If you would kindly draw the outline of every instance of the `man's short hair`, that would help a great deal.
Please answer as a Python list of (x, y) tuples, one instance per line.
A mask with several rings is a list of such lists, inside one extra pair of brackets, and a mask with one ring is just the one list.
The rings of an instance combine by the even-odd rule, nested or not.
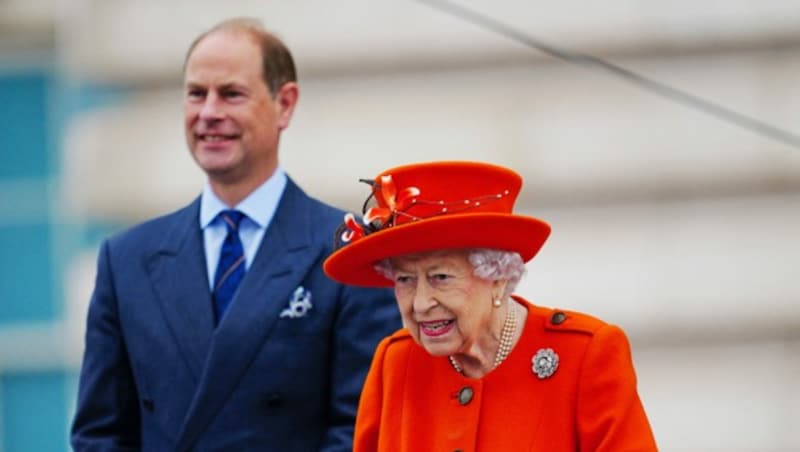
[(273, 98), (285, 83), (297, 81), (296, 69), (291, 53), (285, 44), (276, 36), (265, 29), (260, 20), (252, 18), (232, 18), (219, 23), (201, 34), (192, 42), (187, 52), (184, 62), (184, 72), (189, 58), (196, 47), (201, 41), (210, 35), (222, 31), (243, 33), (250, 37), (261, 49), (262, 59), (262, 77)]

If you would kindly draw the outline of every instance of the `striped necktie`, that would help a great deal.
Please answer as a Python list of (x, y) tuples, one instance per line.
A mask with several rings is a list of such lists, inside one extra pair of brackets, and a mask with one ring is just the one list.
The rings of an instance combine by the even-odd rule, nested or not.
[(218, 325), (235, 294), (245, 272), (245, 258), (243, 248), (238, 229), (244, 214), (236, 210), (224, 210), (218, 215), (225, 223), (227, 230), (227, 235), (222, 245), (219, 260), (215, 274), (213, 295), (215, 314), (215, 320)]

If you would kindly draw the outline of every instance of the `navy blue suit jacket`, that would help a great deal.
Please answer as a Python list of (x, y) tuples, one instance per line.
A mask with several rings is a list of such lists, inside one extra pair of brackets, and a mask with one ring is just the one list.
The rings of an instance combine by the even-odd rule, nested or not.
[[(334, 231), (342, 221), (342, 212), (310, 198), (289, 180), (275, 215), (227, 313), (215, 330), (199, 217), (199, 198), (187, 207), (135, 227), (104, 242), (99, 253), (97, 279), (89, 310), (77, 408), (70, 440), (77, 451), (135, 450), (154, 451), (350, 451), (354, 420), (363, 380), (377, 342), (400, 326), (395, 302), (390, 291), (349, 287), (334, 283), (324, 275), (320, 264), (331, 251)], [(301, 318), (279, 317), (299, 285), (311, 293), (312, 309)]]

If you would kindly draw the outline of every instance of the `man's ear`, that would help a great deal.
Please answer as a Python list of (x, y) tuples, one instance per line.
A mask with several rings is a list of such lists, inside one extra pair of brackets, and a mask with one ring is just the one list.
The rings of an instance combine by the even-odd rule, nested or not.
[(278, 119), (277, 123), (280, 131), (288, 127), (298, 100), (299, 94), (299, 88), (296, 82), (287, 82), (282, 85), (275, 96), (276, 111)]

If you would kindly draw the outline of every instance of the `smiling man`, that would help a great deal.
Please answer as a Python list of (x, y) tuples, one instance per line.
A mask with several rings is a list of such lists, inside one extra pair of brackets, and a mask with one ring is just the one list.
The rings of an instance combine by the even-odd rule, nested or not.
[(278, 149), (281, 132), (288, 127), (299, 95), (293, 59), (283, 43), (251, 19), (225, 21), (198, 37), (189, 49), (184, 68), (185, 140), (194, 159), (209, 178), (201, 195), (185, 208), (136, 226), (104, 242), (99, 253), (97, 280), (89, 307), (84, 358), (71, 441), (75, 450), (219, 451), (238, 450), (351, 451), (353, 426), (360, 390), (376, 343), (400, 325), (390, 291), (345, 287), (329, 280), (320, 265), (331, 250), (331, 237), (343, 213), (307, 196), (279, 166)]
[[(188, 145), (196, 162), (208, 174), (211, 188), (226, 204), (233, 206), (265, 182), (275, 172), (278, 165), (278, 144), (280, 134), (289, 124), (299, 94), (294, 67), (285, 47), (271, 35), (259, 35), (247, 28), (228, 26), (202, 37), (191, 49), (185, 65), (185, 90), (184, 103), (186, 136)], [(261, 46), (271, 47), (284, 56), (271, 65), (258, 65), (263, 56)], [(276, 72), (265, 79), (266, 71)], [(276, 77), (278, 82), (269, 82)]]

